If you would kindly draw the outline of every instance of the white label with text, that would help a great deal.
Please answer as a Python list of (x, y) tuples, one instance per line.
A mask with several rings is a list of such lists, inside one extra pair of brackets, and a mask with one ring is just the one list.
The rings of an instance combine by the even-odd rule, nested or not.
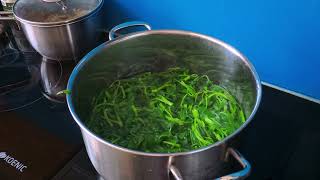
[(25, 165), (21, 162), (20, 162), (13, 157), (9, 155), (5, 152), (0, 152), (0, 160), (6, 161), (4, 162), (10, 165), (16, 169), (16, 170), (20, 172), (24, 172), (24, 170), (28, 167)]

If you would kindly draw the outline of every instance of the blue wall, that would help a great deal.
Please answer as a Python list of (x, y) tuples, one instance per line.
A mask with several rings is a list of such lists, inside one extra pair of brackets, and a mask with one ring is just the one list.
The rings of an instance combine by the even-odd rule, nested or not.
[(265, 1), (249, 0), (238, 1), (230, 0), (197, 0), (199, 1), (187, 0), (119, 0), (114, 2), (113, 7), (118, 7), (118, 9), (113, 9), (115, 17), (122, 12), (123, 20), (132, 19), (145, 21), (152, 25), (154, 29), (183, 29), (210, 35), (218, 38), (234, 46), (246, 55), (254, 64), (262, 80), (300, 93), (320, 99), (320, 0), (286, 0), (282, 1), (274, 0)]

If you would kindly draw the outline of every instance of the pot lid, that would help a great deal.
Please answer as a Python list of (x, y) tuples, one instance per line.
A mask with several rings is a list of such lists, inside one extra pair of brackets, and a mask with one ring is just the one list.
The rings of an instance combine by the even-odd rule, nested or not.
[(18, 0), (14, 6), (13, 10), (15, 15), (19, 20), (31, 23), (38, 24), (48, 24), (46, 25), (55, 24), (68, 23), (75, 20), (88, 15), (96, 9), (101, 5), (103, 0)]

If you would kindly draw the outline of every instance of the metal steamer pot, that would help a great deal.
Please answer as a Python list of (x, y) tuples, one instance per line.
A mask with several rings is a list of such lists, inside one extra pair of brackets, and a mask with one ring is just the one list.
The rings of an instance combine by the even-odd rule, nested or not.
[(34, 49), (47, 59), (64, 60), (76, 60), (81, 59), (84, 55), (97, 46), (102, 43), (103, 30), (101, 30), (102, 22), (100, 11), (103, 5), (104, 0), (19, 0), (14, 5), (12, 11), (0, 12), (0, 21), (9, 20), (9, 21), (16, 20), (21, 28), (22, 28), (28, 40)]
[[(249, 176), (251, 166), (232, 144), (234, 140), (251, 121), (256, 112), (260, 102), (261, 94), (261, 84), (255, 69), (244, 56), (232, 47), (214, 38), (191, 32), (172, 30), (151, 30), (149, 25), (142, 22), (129, 22), (117, 26), (111, 30), (109, 35), (110, 41), (104, 43), (93, 50), (83, 58), (73, 71), (70, 77), (67, 88), (72, 93), (67, 95), (67, 103), (72, 116), (80, 127), (87, 151), (91, 161), (99, 174), (106, 180), (140, 180), (144, 179), (161, 180), (172, 179), (179, 180), (223, 179), (240, 179)], [(185, 67), (198, 74), (206, 74), (216, 83), (227, 88), (238, 100), (244, 109), (247, 119), (245, 123), (234, 133), (222, 140), (210, 146), (188, 152), (172, 153), (149, 153), (137, 151), (118, 146), (106, 141), (88, 129), (84, 122), (90, 117), (91, 100), (103, 87), (117, 79), (131, 76), (148, 71), (163, 71), (170, 67)], [(145, 26), (150, 31), (137, 32), (114, 38), (115, 31), (132, 26)], [(224, 165), (229, 163), (229, 157), (234, 157), (243, 169), (225, 176)]]

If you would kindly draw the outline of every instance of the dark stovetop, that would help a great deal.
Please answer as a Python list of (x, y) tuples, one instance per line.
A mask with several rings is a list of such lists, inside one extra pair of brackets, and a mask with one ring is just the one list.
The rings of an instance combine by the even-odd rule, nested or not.
[[(19, 179), (28, 180), (45, 179), (66, 180), (82, 180), (97, 179), (96, 173), (86, 155), (82, 141), (80, 130), (72, 119), (65, 104), (60, 102), (62, 98), (47, 100), (48, 93), (56, 93), (60, 86), (60, 83), (66, 81), (70, 69), (70, 65), (60, 64), (50, 61), (45, 62), (36, 53), (22, 54), (15, 62), (10, 62), (8, 58), (0, 55), (0, 138), (0, 179), (9, 180)], [(318, 171), (318, 163), (320, 159), (320, 104), (263, 84), (263, 93), (261, 105), (253, 121), (245, 130), (241, 138), (239, 150), (252, 165), (252, 173), (248, 179), (268, 180), (299, 179), (315, 180), (320, 178)], [(4, 154), (13, 158), (28, 167), (21, 172), (10, 164), (4, 161)], [(46, 76), (46, 72), (53, 74), (56, 78)], [(61, 71), (66, 65), (69, 69), (68, 71)]]

